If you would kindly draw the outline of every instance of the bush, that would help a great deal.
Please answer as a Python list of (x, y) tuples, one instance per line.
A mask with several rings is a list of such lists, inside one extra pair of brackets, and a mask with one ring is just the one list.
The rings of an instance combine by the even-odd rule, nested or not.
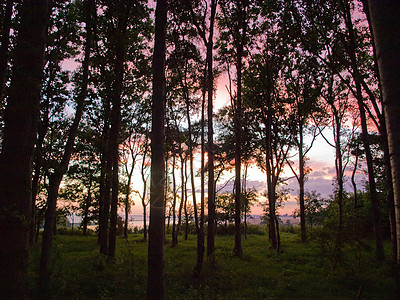
[(299, 234), (300, 232), (300, 226), (291, 224), (290, 225), (286, 225), (285, 223), (285, 225), (281, 225), (280, 228), (280, 232), (285, 232), (295, 234)]
[[(58, 227), (57, 230), (57, 234), (62, 235), (73, 235), (82, 236), (83, 234), (83, 230), (79, 228), (73, 228), (62, 227)], [(88, 236), (92, 236), (96, 235), (96, 233), (95, 231), (91, 229), (87, 229), (87, 234)]]
[[(231, 223), (226, 225), (224, 224), (220, 225), (217, 227), (216, 234), (223, 235), (234, 235), (235, 233), (235, 224)], [(247, 234), (265, 235), (266, 233), (266, 226), (260, 225), (247, 224)], [(241, 232), (244, 233), (244, 225), (245, 224), (241, 223)]]
[(265, 225), (261, 225), (247, 224), (247, 234), (264, 235), (267, 233), (267, 226)]

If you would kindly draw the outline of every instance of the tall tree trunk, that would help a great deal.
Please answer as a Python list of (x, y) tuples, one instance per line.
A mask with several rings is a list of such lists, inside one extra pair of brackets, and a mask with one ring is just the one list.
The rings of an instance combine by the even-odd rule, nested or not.
[(164, 234), (165, 220), (164, 216), (165, 212), (164, 194), (165, 174), (164, 176), (165, 163), (164, 159), (165, 143), (165, 131), (164, 126), (165, 122), (166, 94), (165, 88), (166, 84), (165, 73), (166, 37), (166, 30), (168, 3), (166, 0), (157, 1), (155, 16), (155, 40), (153, 58), (153, 86), (152, 109), (151, 153), (151, 175), (150, 198), (150, 222), (148, 254), (148, 270), (147, 299), (153, 299), (157, 300), (164, 299)]
[(89, 81), (89, 65), (91, 49), (93, 25), (92, 20), (92, 14), (95, 8), (94, 0), (89, 0), (86, 5), (86, 39), (84, 60), (82, 64), (82, 82), (81, 89), (76, 101), (77, 105), (75, 116), (68, 133), (68, 137), (61, 162), (55, 167), (54, 173), (50, 176), (49, 187), (49, 193), (47, 201), (47, 208), (45, 220), (45, 226), (42, 241), (42, 249), (40, 262), (39, 279), (39, 294), (44, 295), (48, 294), (50, 275), (50, 269), (51, 249), (54, 232), (56, 216), (56, 211), (58, 192), (62, 179), (67, 170), (72, 153), (76, 135), (78, 131), (78, 127), (83, 114), (87, 93), (87, 89)]
[[(389, 209), (389, 219), (391, 235), (392, 247), (393, 259), (396, 260), (397, 251), (396, 230), (395, 210), (392, 177), (392, 173), (390, 161), (390, 154), (388, 142), (388, 138), (386, 124), (385, 110), (384, 109), (380, 115), (379, 121), (380, 125), (378, 129), (381, 136), (382, 143), (384, 148), (384, 155), (386, 179), (387, 190), (386, 201), (388, 205)], [(379, 88), (381, 92), (380, 102), (383, 103), (382, 94), (383, 94), (381, 80), (380, 72), (378, 66), (378, 62), (376, 46), (375, 40), (374, 33), (372, 29), (372, 24), (368, 0), (362, 0), (364, 13), (366, 14), (368, 23), (369, 24), (373, 49), (373, 54), (375, 65), (374, 64), (376, 75), (378, 78), (378, 82)], [(369, 92), (370, 99), (376, 108), (380, 106), (376, 103), (376, 97)]]
[(12, 13), (14, 1), (6, 0), (4, 11), (3, 20), (1, 30), (1, 35), (0, 58), (0, 103), (3, 103), (4, 92), (6, 79), (8, 59), (8, 51), (10, 40), (10, 33), (12, 17)]
[[(134, 169), (135, 165), (135, 158), (133, 154), (133, 152), (131, 152), (131, 156), (132, 160), (131, 168), (128, 172), (128, 168), (126, 164), (125, 168), (126, 166), (126, 172), (128, 176), (128, 180), (125, 193), (125, 215), (124, 234), (124, 238), (127, 239), (128, 237), (128, 221), (130, 209), (130, 200), (129, 202), (131, 191), (131, 183)], [(134, 150), (129, 150), (132, 151)]]
[(27, 276), (30, 214), (32, 197), (31, 193), (33, 152), (39, 118), (40, 96), (44, 58), (44, 51), (46, 32), (49, 15), (49, 1), (23, 1), (20, 13), (21, 18), (17, 43), (14, 54), (13, 74), (7, 106), (5, 110), (2, 150), (0, 157), (0, 210), (2, 215), (0, 221), (0, 295), (5, 298), (16, 299), (24, 299), (28, 298), (27, 287)]
[(205, 65), (204, 72), (204, 79), (202, 93), (201, 118), (201, 154), (200, 177), (201, 185), (200, 215), (198, 237), (197, 252), (197, 256), (196, 265), (194, 271), (194, 277), (198, 277), (202, 269), (204, 257), (205, 247), (204, 243), (205, 241), (204, 225), (205, 193), (205, 172), (204, 168), (205, 156), (205, 111), (206, 83), (207, 69), (207, 65)]
[(343, 226), (343, 204), (344, 194), (343, 179), (344, 175), (343, 166), (343, 160), (341, 138), (341, 123), (340, 118), (336, 109), (332, 103), (332, 105), (335, 125), (333, 131), (334, 129), (335, 143), (335, 160), (336, 176), (336, 180), (338, 187), (337, 193), (338, 213), (338, 226), (339, 236), (342, 232)]
[(53, 237), (54, 237), (54, 229), (56, 225), (56, 209), (58, 194), (59, 187), (63, 176), (63, 173), (58, 172), (49, 177), (49, 182), (47, 204), (45, 215), (45, 221), (44, 230), (42, 236), (42, 245), (40, 262), (39, 275), (39, 295), (44, 297), (48, 295), (50, 282), (51, 249)]
[[(92, 194), (91, 196), (92, 190), (93, 176), (91, 172), (89, 175), (89, 184), (87, 197), (86, 197), (84, 205), (84, 211), (82, 223), (83, 223), (83, 235), (86, 236), (87, 234), (88, 218), (89, 214), (89, 210), (92, 200)], [(90, 170), (90, 166), (89, 164), (89, 168)]]
[(180, 154), (181, 166), (181, 199), (179, 207), (178, 216), (178, 222), (176, 232), (176, 238), (175, 243), (177, 246), (178, 242), (178, 235), (179, 235), (182, 222), (182, 212), (184, 203), (185, 195), (185, 190), (186, 190), (185, 186), (184, 167), (186, 161), (184, 157), (183, 150), (182, 151)]
[(187, 164), (185, 161), (184, 170), (185, 175), (184, 194), (184, 206), (185, 224), (185, 232), (184, 239), (186, 240), (188, 239), (189, 223), (188, 205), (188, 199), (187, 182), (188, 178), (187, 169)]
[(359, 149), (357, 144), (357, 147), (355, 151), (355, 157), (356, 159), (354, 164), (354, 168), (352, 173), (351, 180), (353, 186), (354, 200), (354, 205), (353, 205), (355, 212), (358, 208), (358, 192), (357, 185), (355, 179), (356, 174), (358, 166), (359, 156)]
[(177, 195), (176, 184), (175, 169), (176, 159), (176, 155), (177, 154), (173, 153), (173, 160), (172, 164), (173, 166), (172, 170), (172, 174), (173, 194), (172, 213), (173, 214), (172, 219), (173, 217), (172, 234), (172, 247), (176, 246), (176, 240), (177, 242), (176, 233), (176, 205)]
[(35, 241), (36, 211), (37, 211), (36, 206), (36, 198), (38, 193), (40, 177), (40, 173), (42, 169), (43, 161), (42, 153), (43, 143), (48, 128), (49, 122), (49, 107), (50, 106), (46, 105), (44, 115), (44, 120), (41, 122), (39, 122), (38, 131), (35, 149), (34, 169), (34, 173), (32, 181), (32, 202), (31, 221), (29, 237), (29, 242), (32, 246)]
[(300, 116), (299, 121), (299, 178), (298, 176), (299, 182), (299, 199), (300, 215), (301, 243), (305, 243), (307, 239), (306, 231), (305, 214), (305, 204), (304, 200), (305, 192), (305, 186), (304, 188), (305, 182), (305, 163), (303, 150), (304, 144), (304, 136), (303, 138), (304, 131), (302, 118)]
[(106, 255), (107, 255), (108, 251), (109, 209), (110, 209), (110, 193), (111, 189), (110, 184), (110, 178), (112, 171), (110, 154), (109, 145), (109, 128), (110, 130), (109, 121), (110, 103), (109, 99), (105, 99), (105, 122), (102, 135), (101, 142), (101, 170), (100, 179), (99, 212), (99, 226), (98, 241), (100, 248), (100, 253)]
[(279, 251), (279, 243), (278, 234), (279, 227), (277, 227), (276, 208), (276, 185), (277, 180), (273, 166), (274, 166), (274, 160), (272, 140), (272, 129), (273, 131), (272, 120), (273, 113), (272, 104), (272, 98), (271, 93), (267, 93), (267, 110), (265, 118), (264, 116), (265, 132), (265, 140), (266, 158), (265, 160), (266, 164), (267, 186), (268, 193), (269, 217), (269, 237), (271, 241), (272, 248), (277, 251)]
[(368, 0), (373, 35), (376, 48), (378, 65), (383, 97), (383, 107), (385, 115), (388, 137), (389, 151), (392, 174), (394, 198), (394, 206), (396, 222), (397, 248), (397, 257), (398, 267), (400, 264), (400, 150), (398, 146), (400, 143), (400, 125), (397, 118), (400, 114), (400, 81), (397, 69), (400, 63), (400, 29), (399, 25), (400, 5), (400, 1), (386, 1)]
[(193, 163), (193, 150), (192, 129), (190, 117), (190, 111), (189, 96), (187, 92), (186, 93), (186, 115), (188, 123), (188, 135), (189, 157), (190, 175), (191, 183), (192, 195), (194, 210), (195, 227), (196, 227), (197, 234), (198, 236), (199, 225), (197, 209), (196, 192), (196, 188), (194, 178), (195, 177)]
[(126, 53), (125, 40), (127, 29), (127, 24), (131, 8), (133, 3), (129, 2), (124, 6), (125, 12), (119, 12), (118, 21), (118, 27), (116, 28), (115, 45), (114, 43), (115, 51), (114, 73), (115, 75), (111, 100), (112, 104), (111, 115), (110, 145), (112, 168), (112, 190), (111, 199), (110, 222), (108, 253), (108, 258), (113, 259), (115, 256), (117, 228), (117, 216), (119, 187), (119, 153), (121, 118), (121, 98), (123, 87), (124, 69), (125, 51)]
[(208, 217), (207, 240), (207, 260), (210, 265), (215, 265), (215, 193), (214, 170), (214, 153), (213, 130), (213, 88), (214, 83), (213, 70), (213, 46), (214, 24), (217, 2), (217, 0), (212, 0), (211, 5), (210, 28), (209, 36), (207, 46), (207, 70), (208, 74), (207, 87), (207, 115), (208, 139), (207, 143), (208, 161)]
[(243, 46), (240, 42), (237, 48), (237, 60), (236, 64), (237, 74), (237, 97), (234, 110), (235, 114), (234, 118), (235, 144), (235, 242), (233, 251), (235, 255), (241, 257), (243, 256), (243, 252), (241, 244), (241, 154), (242, 132), (241, 124), (242, 114), (242, 66)]
[(248, 162), (246, 162), (243, 176), (242, 193), (244, 196), (244, 236), (247, 241), (247, 215), (248, 211), (247, 210), (249, 203), (248, 199), (247, 186), (247, 180), (248, 164), (249, 166)]
[[(141, 169), (141, 175), (143, 183), (143, 191), (141, 199), (143, 208), (143, 228), (144, 240), (147, 241), (147, 219), (146, 221), (147, 215), (147, 207), (146, 198), (147, 184), (147, 180), (146, 180), (144, 171), (146, 155), (146, 150), (145, 150), (143, 155), (143, 159)], [(147, 140), (147, 135), (146, 138)], [(147, 141), (146, 144), (147, 146)]]

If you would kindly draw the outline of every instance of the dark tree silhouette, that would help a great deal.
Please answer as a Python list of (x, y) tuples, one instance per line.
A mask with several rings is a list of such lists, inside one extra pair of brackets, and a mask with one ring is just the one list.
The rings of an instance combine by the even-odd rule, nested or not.
[(2, 148), (0, 160), (0, 294), (3, 299), (27, 299), (27, 293), (28, 244), (31, 206), (31, 193), (33, 152), (39, 118), (40, 94), (43, 74), (44, 52), (47, 24), (49, 17), (49, 1), (24, 1), (20, 9), (20, 22), (16, 48), (14, 54), (13, 75), (6, 109), (4, 118), (5, 124)]
[(384, 113), (386, 117), (386, 124), (392, 172), (392, 176), (397, 236), (397, 262), (400, 263), (400, 179), (400, 130), (399, 126), (400, 124), (398, 119), (400, 114), (400, 79), (397, 68), (400, 62), (400, 25), (399, 27), (400, 2), (395, 0), (368, 0), (372, 29), (376, 50), (376, 54), (382, 88)]
[(153, 58), (153, 85), (152, 108), (151, 156), (151, 174), (150, 197), (150, 220), (149, 235), (148, 258), (148, 272), (147, 299), (164, 299), (164, 238), (165, 216), (164, 190), (165, 180), (165, 162), (164, 158), (165, 140), (165, 131), (164, 126), (165, 122), (166, 96), (165, 62), (166, 50), (166, 34), (168, 3), (166, 0), (157, 1), (155, 16), (155, 40)]

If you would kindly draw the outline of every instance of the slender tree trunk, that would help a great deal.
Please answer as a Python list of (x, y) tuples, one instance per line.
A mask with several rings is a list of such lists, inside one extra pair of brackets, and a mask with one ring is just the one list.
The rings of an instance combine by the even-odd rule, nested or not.
[(184, 201), (184, 206), (185, 224), (185, 232), (184, 239), (186, 240), (188, 239), (189, 223), (189, 216), (187, 208), (188, 202), (187, 183), (188, 178), (187, 169), (187, 163), (185, 162), (184, 168), (185, 176)]
[(172, 164), (173, 164), (172, 174), (173, 194), (172, 212), (173, 214), (172, 219), (173, 217), (172, 234), (172, 247), (176, 246), (177, 237), (176, 234), (176, 204), (177, 196), (176, 183), (175, 172), (176, 156), (174, 152), (173, 155), (173, 160)]
[(128, 176), (128, 180), (126, 188), (125, 201), (125, 215), (124, 234), (124, 238), (127, 239), (128, 237), (128, 221), (130, 209), (130, 202), (129, 200), (131, 192), (131, 183), (134, 169), (135, 165), (135, 158), (133, 153), (133, 149), (130, 149), (131, 153), (132, 163), (129, 172), (126, 164), (126, 172)]
[(0, 295), (6, 299), (24, 299), (28, 298), (27, 287), (27, 278), (29, 235), (29, 229), (31, 214), (31, 206), (32, 197), (31, 193), (33, 152), (40, 112), (40, 95), (43, 73), (45, 39), (49, 12), (49, 1), (24, 1), (21, 7), (19, 33), (14, 54), (13, 74), (7, 106), (4, 115), (4, 125), (2, 147), (0, 158), (0, 210), (2, 215), (0, 221)]
[(107, 97), (103, 100), (104, 112), (104, 121), (103, 130), (101, 138), (101, 172), (100, 176), (99, 209), (99, 226), (98, 241), (100, 248), (100, 253), (106, 255), (107, 255), (108, 251), (109, 220), (110, 203), (111, 181), (112, 170), (110, 146), (110, 136), (110, 120), (111, 102), (109, 97)]
[(356, 150), (355, 155), (356, 159), (354, 164), (354, 168), (352, 173), (351, 180), (353, 186), (354, 200), (354, 210), (356, 211), (358, 207), (358, 194), (357, 185), (355, 180), (355, 176), (357, 171), (359, 158), (359, 151), (358, 144)]
[(383, 97), (383, 107), (385, 115), (388, 138), (389, 151), (392, 174), (394, 198), (394, 206), (396, 223), (397, 245), (397, 256), (398, 267), (400, 264), (400, 151), (398, 145), (400, 145), (400, 128), (398, 117), (400, 114), (400, 82), (397, 69), (400, 62), (400, 29), (399, 24), (400, 2), (396, 1), (386, 1), (368, 0), (372, 29), (377, 54), (377, 58)]
[(185, 185), (184, 170), (185, 160), (183, 156), (183, 153), (180, 154), (181, 166), (181, 199), (179, 207), (178, 216), (178, 222), (176, 232), (176, 242), (175, 240), (176, 246), (178, 243), (178, 235), (179, 235), (182, 222), (182, 212), (184, 203), (185, 195)]
[(249, 203), (248, 199), (247, 186), (247, 176), (248, 166), (248, 162), (246, 162), (245, 167), (245, 169), (243, 179), (243, 184), (242, 193), (244, 196), (244, 202), (245, 200), (244, 207), (244, 236), (247, 241), (247, 216)]
[(343, 201), (344, 197), (343, 176), (344, 176), (343, 171), (343, 162), (341, 138), (341, 128), (340, 117), (339, 117), (335, 107), (332, 104), (332, 108), (334, 109), (334, 117), (335, 127), (334, 125), (335, 147), (336, 153), (335, 155), (336, 179), (338, 187), (337, 193), (338, 213), (338, 229), (340, 235), (343, 229)]
[(150, 224), (148, 254), (148, 270), (147, 299), (153, 299), (157, 300), (164, 299), (164, 237), (165, 217), (164, 189), (165, 179), (164, 173), (165, 165), (164, 157), (165, 145), (165, 128), (164, 130), (165, 118), (166, 94), (165, 88), (166, 84), (165, 75), (166, 35), (168, 2), (164, 0), (157, 1), (155, 16), (155, 40), (153, 58), (153, 86), (152, 109), (151, 155), (151, 175), (150, 198)]
[[(92, 199), (92, 192), (93, 176), (92, 172), (90, 172), (89, 177), (89, 185), (86, 199), (85, 200), (84, 213), (82, 223), (83, 221), (83, 235), (86, 236), (87, 234), (88, 219), (89, 213), (89, 209), (91, 205)], [(89, 167), (89, 171), (91, 167), (91, 165), (90, 164)]]
[(119, 19), (119, 25), (116, 32), (115, 55), (115, 62), (114, 67), (115, 77), (113, 87), (112, 101), (111, 118), (110, 141), (110, 146), (112, 166), (112, 192), (111, 199), (110, 222), (108, 253), (108, 257), (112, 259), (115, 257), (116, 241), (117, 227), (116, 229), (117, 221), (118, 198), (119, 192), (119, 153), (121, 118), (121, 98), (123, 86), (124, 68), (124, 62), (126, 49), (124, 43), (127, 30), (127, 24), (131, 8), (131, 4), (128, 3), (125, 12), (120, 12)]
[(208, 217), (207, 240), (207, 260), (210, 265), (215, 265), (215, 194), (214, 171), (214, 153), (213, 130), (213, 87), (214, 83), (213, 76), (213, 44), (214, 24), (217, 2), (217, 0), (212, 0), (211, 5), (210, 28), (209, 36), (207, 46), (207, 70), (208, 74), (207, 89), (207, 115), (208, 139), (207, 143), (208, 161)]
[(190, 175), (192, 192), (192, 196), (194, 209), (194, 214), (195, 224), (197, 233), (198, 235), (199, 226), (198, 215), (197, 211), (196, 190), (194, 178), (193, 155), (193, 150), (192, 129), (190, 117), (190, 112), (189, 97), (187, 93), (186, 94), (186, 115), (188, 123), (188, 131), (189, 139), (188, 137), (189, 149), (189, 157)]
[(205, 156), (205, 103), (206, 87), (207, 65), (205, 65), (204, 74), (204, 79), (202, 93), (201, 118), (201, 163), (200, 167), (201, 185), (200, 216), (200, 220), (198, 236), (197, 253), (197, 259), (195, 268), (194, 272), (194, 276), (197, 277), (201, 272), (203, 264), (205, 248), (204, 241), (205, 243), (204, 222), (205, 186), (205, 172), (204, 168)]
[(241, 154), (242, 132), (241, 124), (242, 112), (242, 78), (242, 64), (243, 46), (240, 42), (237, 48), (237, 60), (236, 64), (237, 74), (237, 96), (235, 108), (234, 110), (235, 114), (234, 120), (235, 136), (235, 243), (233, 252), (236, 256), (243, 257), (243, 252), (241, 244)]
[(88, 217), (89, 213), (89, 207), (91, 200), (90, 194), (88, 194), (88, 196), (86, 198), (83, 217), (82, 222), (82, 224), (83, 236), (87, 236)]
[[(268, 197), (269, 211), (269, 235), (271, 242), (272, 248), (277, 251), (278, 251), (278, 245), (277, 230), (276, 226), (277, 224), (276, 215), (275, 202), (276, 204), (275, 194), (275, 190), (271, 178), (267, 178)], [(267, 177), (271, 177), (271, 172), (268, 176), (268, 170), (267, 172)]]
[(276, 180), (274, 172), (274, 158), (272, 146), (272, 118), (273, 114), (272, 109), (272, 103), (271, 94), (267, 94), (267, 115), (264, 119), (266, 139), (265, 137), (266, 161), (265, 159), (266, 164), (267, 186), (268, 193), (269, 215), (269, 237), (271, 241), (272, 248), (277, 251), (279, 251), (279, 246), (278, 233), (276, 213)]
[(109, 131), (109, 125), (106, 120), (104, 127), (102, 136), (101, 165), (100, 185), (99, 206), (99, 227), (98, 242), (100, 246), (100, 253), (106, 255), (107, 255), (108, 251), (108, 240), (109, 220), (110, 198), (110, 185), (111, 163), (108, 139)]
[(63, 176), (64, 175), (58, 172), (49, 177), (49, 184), (47, 202), (47, 206), (45, 216), (45, 221), (44, 230), (42, 236), (42, 246), (40, 262), (39, 277), (39, 295), (44, 297), (48, 296), (49, 289), (50, 285), (50, 278), (51, 252), (51, 248), (54, 235), (54, 229), (56, 225), (56, 210), (58, 194), (59, 187)]
[(147, 219), (146, 221), (147, 215), (147, 207), (146, 198), (147, 184), (147, 180), (146, 180), (144, 171), (146, 155), (146, 149), (143, 155), (143, 159), (141, 169), (141, 173), (143, 184), (143, 191), (141, 201), (142, 199), (143, 213), (143, 228), (144, 240), (147, 241)]
[(32, 202), (31, 221), (29, 237), (29, 242), (31, 246), (35, 242), (35, 238), (36, 212), (37, 211), (36, 206), (36, 200), (39, 188), (40, 174), (42, 167), (43, 163), (42, 152), (43, 143), (48, 126), (49, 119), (48, 118), (48, 109), (45, 113), (45, 119), (43, 123), (39, 123), (38, 137), (36, 142), (35, 153), (35, 168), (33, 177), (32, 182)]
[(45, 208), (42, 208), (39, 212), (37, 217), (36, 220), (36, 226), (35, 230), (36, 228), (35, 239), (35, 243), (39, 242), (38, 241), (41, 221), (42, 221), (43, 213), (45, 212)]
[(303, 149), (304, 145), (303, 128), (303, 122), (301, 118), (300, 117), (299, 124), (299, 178), (298, 176), (299, 182), (299, 195), (300, 217), (301, 240), (302, 241), (300, 242), (305, 243), (307, 239), (306, 229), (305, 216), (305, 202), (304, 204), (305, 188), (304, 186), (305, 182), (305, 171), (304, 169), (305, 165)]

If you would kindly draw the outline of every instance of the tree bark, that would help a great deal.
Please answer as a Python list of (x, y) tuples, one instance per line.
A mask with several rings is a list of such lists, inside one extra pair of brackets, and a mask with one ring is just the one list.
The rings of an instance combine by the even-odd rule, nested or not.
[(27, 287), (27, 277), (30, 215), (32, 198), (31, 194), (33, 153), (40, 111), (40, 93), (43, 75), (44, 52), (47, 24), (49, 17), (49, 1), (23, 1), (20, 13), (21, 19), (14, 56), (13, 74), (7, 106), (5, 110), (2, 150), (0, 157), (0, 262), (0, 295), (5, 298), (24, 299), (28, 298)]
[(377, 54), (377, 58), (383, 97), (383, 107), (385, 115), (388, 138), (390, 160), (392, 172), (392, 176), (394, 197), (394, 206), (396, 222), (397, 248), (397, 262), (399, 267), (400, 259), (400, 150), (398, 146), (400, 143), (400, 125), (398, 119), (400, 112), (400, 80), (397, 69), (400, 63), (400, 29), (399, 24), (400, 6), (400, 2), (393, 0), (394, 1), (385, 0), (387, 1), (368, 0), (372, 29)]
[(164, 244), (165, 210), (164, 193), (165, 177), (164, 173), (165, 165), (164, 157), (165, 145), (165, 130), (164, 126), (165, 122), (166, 96), (165, 62), (166, 50), (166, 35), (168, 3), (166, 0), (157, 1), (155, 16), (155, 40), (153, 58), (153, 85), (152, 108), (151, 156), (151, 175), (150, 198), (150, 222), (149, 235), (148, 258), (148, 270), (147, 299), (164, 299)]

